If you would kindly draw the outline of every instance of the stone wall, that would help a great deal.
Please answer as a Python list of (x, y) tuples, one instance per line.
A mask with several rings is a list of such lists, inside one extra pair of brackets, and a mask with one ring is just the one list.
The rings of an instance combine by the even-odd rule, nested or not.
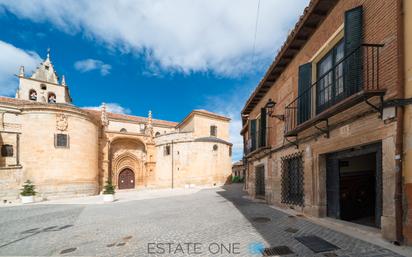
[[(41, 197), (57, 196), (88, 195), (96, 194), (98, 189), (98, 128), (96, 124), (92, 122), (88, 116), (84, 113), (75, 108), (59, 105), (33, 106), (27, 105), (22, 111), (21, 118), (22, 122), (21, 147), (21, 163), (23, 167), (24, 180), (29, 179), (34, 182)], [(69, 146), (66, 148), (55, 147), (55, 134), (58, 133), (68, 134)], [(60, 130), (57, 126), (57, 117), (63, 113), (67, 116), (67, 128)]]

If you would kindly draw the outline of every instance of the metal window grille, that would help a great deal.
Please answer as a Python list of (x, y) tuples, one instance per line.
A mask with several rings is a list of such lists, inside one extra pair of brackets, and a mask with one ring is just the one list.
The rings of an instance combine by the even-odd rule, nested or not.
[(281, 199), (282, 203), (294, 205), (303, 206), (304, 204), (304, 185), (303, 162), (303, 157), (301, 152), (299, 152), (294, 154), (286, 156), (282, 158), (281, 192)]

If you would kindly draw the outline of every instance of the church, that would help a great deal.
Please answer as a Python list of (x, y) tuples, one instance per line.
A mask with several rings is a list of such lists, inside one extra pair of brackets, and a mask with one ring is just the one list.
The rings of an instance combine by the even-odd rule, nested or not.
[(23, 65), (18, 73), (19, 85), (15, 98), (0, 97), (0, 200), (13, 200), (18, 198), (22, 184), (29, 179), (36, 185), (37, 197), (45, 199), (99, 194), (107, 181), (111, 180), (118, 190), (149, 188), (168, 188), (202, 186), (209, 187), (225, 184), (231, 173), (231, 163), (232, 145), (229, 141), (229, 118), (204, 110), (193, 110), (180, 123), (169, 121), (154, 119), (150, 110), (147, 117), (142, 117), (108, 112), (104, 103), (100, 110), (85, 109), (73, 105), (69, 89), (64, 76), (59, 79), (48, 53), (46, 58), (31, 76), (26, 76)]

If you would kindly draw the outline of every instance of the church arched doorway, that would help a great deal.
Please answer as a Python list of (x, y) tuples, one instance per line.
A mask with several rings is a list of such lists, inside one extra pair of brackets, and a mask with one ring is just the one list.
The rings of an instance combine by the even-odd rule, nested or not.
[(134, 172), (130, 169), (129, 168), (125, 168), (119, 173), (118, 180), (118, 188), (121, 189), (131, 189), (135, 188), (135, 176)]

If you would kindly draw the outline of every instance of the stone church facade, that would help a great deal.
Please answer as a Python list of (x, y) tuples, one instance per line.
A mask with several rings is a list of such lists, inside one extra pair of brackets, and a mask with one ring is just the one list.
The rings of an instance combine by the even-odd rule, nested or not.
[(90, 110), (74, 106), (64, 76), (59, 80), (48, 53), (47, 57), (30, 77), (26, 77), (22, 66), (19, 73), (19, 86), (15, 98), (0, 97), (0, 199), (17, 199), (22, 184), (28, 179), (34, 182), (40, 197), (49, 198), (99, 194), (107, 180), (112, 180), (118, 189), (160, 188), (223, 185), (231, 174), (231, 143), (229, 143), (229, 118), (203, 110), (194, 110), (180, 123), (154, 119), (150, 111), (147, 118), (108, 112), (103, 104), (100, 110)]

